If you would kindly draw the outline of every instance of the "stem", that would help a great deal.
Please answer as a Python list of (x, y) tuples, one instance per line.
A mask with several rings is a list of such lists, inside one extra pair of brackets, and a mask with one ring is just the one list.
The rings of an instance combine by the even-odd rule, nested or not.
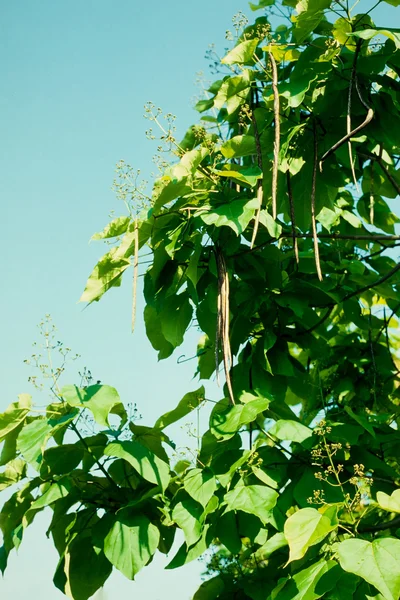
[(104, 467), (95, 456), (90, 448), (87, 443), (85, 439), (79, 431), (79, 430), (73, 422), (70, 425), (71, 429), (75, 432), (81, 442), (87, 451), (93, 458), (95, 462), (100, 470), (111, 484), (118, 489), (120, 488), (118, 486), (109, 474)]
[(345, 493), (343, 489), (343, 486), (332, 459), (326, 440), (325, 436), (323, 435), (322, 437), (326, 454), (327, 454), (328, 459), (332, 469), (335, 476), (335, 478), (342, 491), (345, 505), (351, 518), (354, 523), (354, 517), (349, 504)]
[(349, 133), (343, 137), (337, 142), (326, 152), (322, 156), (319, 163), (320, 171), (322, 171), (322, 163), (330, 156), (340, 147), (349, 140), (355, 135), (369, 124), (374, 116), (374, 110), (366, 103), (362, 97), (359, 87), (357, 78), (355, 75), (355, 85), (361, 102), (368, 109), (367, 115), (364, 121), (358, 126)]
[(137, 293), (138, 270), (139, 262), (139, 241), (138, 220), (137, 216), (135, 220), (134, 239), (134, 251), (133, 274), (133, 280), (132, 303), (132, 316), (131, 329), (132, 333), (134, 332), (136, 315)]

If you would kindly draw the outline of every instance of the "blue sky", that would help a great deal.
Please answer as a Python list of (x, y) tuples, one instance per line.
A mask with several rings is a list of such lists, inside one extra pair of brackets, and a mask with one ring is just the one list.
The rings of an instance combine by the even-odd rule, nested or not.
[[(241, 9), (249, 15), (246, 0), (204, 0), (200, 3), (172, 0), (141, 3), (130, 0), (64, 0), (18, 1), (3, 0), (0, 7), (0, 67), (3, 79), (0, 94), (0, 135), (3, 142), (0, 151), (2, 214), (1, 251), (3, 292), (0, 298), (0, 331), (2, 343), (2, 391), (0, 411), (16, 398), (17, 393), (33, 391), (26, 380), (33, 372), (22, 363), (31, 353), (31, 343), (37, 339), (37, 325), (45, 313), (50, 313), (59, 330), (58, 337), (82, 356), (78, 367), (88, 366), (96, 379), (117, 387), (124, 401), (136, 402), (144, 424), (151, 424), (160, 413), (177, 402), (184, 393), (199, 386), (191, 380), (194, 364), (177, 365), (176, 356), (185, 353), (191, 356), (197, 333), (190, 333), (190, 343), (167, 361), (160, 364), (146, 339), (140, 316), (143, 305), (140, 300), (135, 336), (130, 334), (130, 281), (86, 310), (77, 303), (91, 269), (104, 250), (100, 242), (88, 244), (91, 235), (107, 223), (110, 210), (124, 215), (124, 209), (111, 190), (115, 164), (122, 158), (143, 172), (144, 178), (150, 178), (156, 146), (144, 137), (148, 124), (143, 118), (143, 106), (149, 99), (176, 116), (180, 134), (197, 118), (192, 108), (194, 96), (199, 93), (194, 84), (198, 70), (208, 70), (204, 54), (210, 42), (223, 49), (225, 30), (231, 27), (231, 17)], [(54, 589), (51, 580), (57, 558), (44, 534), (46, 518), (41, 517), (28, 533), (18, 557), (14, 556), (0, 588), (2, 595), (17, 600), (51, 600), (64, 597)], [(150, 600), (189, 600), (198, 585), (202, 566), (195, 562), (181, 571), (164, 572), (159, 558), (132, 583), (113, 574), (104, 596), (108, 600), (143, 594)], [(390, 7), (383, 9), (377, 22), (383, 24), (389, 14)], [(76, 364), (64, 381), (76, 381)]]
[[(32, 352), (31, 345), (38, 337), (37, 325), (45, 313), (50, 313), (58, 329), (58, 338), (82, 356), (79, 367), (88, 366), (95, 377), (118, 388), (123, 400), (136, 402), (146, 424), (152, 424), (162, 411), (176, 403), (185, 392), (200, 385), (191, 381), (194, 364), (176, 365), (176, 356), (159, 365), (153, 350), (144, 336), (140, 304), (136, 334), (130, 335), (130, 282), (86, 310), (77, 303), (91, 269), (104, 250), (100, 242), (88, 244), (90, 237), (107, 223), (110, 210), (125, 214), (111, 189), (116, 162), (123, 158), (150, 179), (156, 146), (144, 137), (148, 124), (143, 118), (143, 105), (149, 100), (177, 115), (177, 128), (182, 134), (196, 117), (193, 108), (196, 72), (208, 69), (204, 55), (209, 43), (215, 42), (223, 49), (225, 30), (230, 27), (232, 14), (247, 7), (244, 1), (221, 0), (198, 3), (176, 1), (143, 3), (127, 0), (10, 1), (4, 1), (0, 8), (0, 65), (2, 76), (0, 99), (1, 170), (2, 226), (1, 244), (3, 293), (0, 299), (0, 331), (2, 342), (2, 390), (0, 410), (16, 399), (16, 394), (33, 390), (26, 380), (33, 371), (22, 363)], [(14, 555), (0, 587), (2, 596), (16, 600), (50, 600), (65, 597), (52, 586), (52, 575), (58, 560), (44, 533), (48, 517), (44, 516), (28, 531), (18, 556)], [(105, 599), (112, 600), (132, 594), (152, 600), (189, 600), (200, 581), (201, 564), (193, 563), (182, 571), (163, 571), (160, 557), (132, 583), (115, 573), (106, 588)], [(64, 381), (75, 381), (77, 365), (73, 366)], [(43, 404), (47, 399), (35, 396)]]

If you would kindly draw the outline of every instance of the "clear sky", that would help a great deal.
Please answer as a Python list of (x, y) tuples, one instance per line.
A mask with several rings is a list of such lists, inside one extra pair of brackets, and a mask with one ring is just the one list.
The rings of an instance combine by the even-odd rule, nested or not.
[[(197, 71), (208, 69), (204, 55), (209, 43), (215, 42), (223, 50), (226, 29), (231, 28), (231, 17), (240, 9), (249, 14), (246, 0), (204, 0), (200, 3), (180, 0), (141, 2), (133, 0), (39, 0), (1, 0), (0, 5), (0, 139), (0, 194), (2, 200), (0, 330), (2, 347), (0, 411), (16, 398), (18, 393), (32, 391), (26, 379), (33, 372), (22, 363), (31, 353), (31, 343), (37, 339), (37, 324), (46, 312), (51, 314), (66, 345), (83, 356), (78, 366), (90, 368), (95, 378), (117, 387), (123, 400), (136, 402), (145, 424), (152, 424), (158, 415), (178, 401), (185, 392), (199, 386), (191, 378), (195, 364), (176, 365), (177, 355), (193, 353), (193, 344), (179, 350), (169, 360), (158, 364), (154, 352), (145, 337), (139, 309), (136, 335), (130, 335), (131, 282), (107, 294), (103, 300), (85, 310), (77, 302), (89, 273), (104, 250), (100, 242), (88, 244), (89, 237), (107, 223), (110, 210), (125, 214), (111, 190), (115, 163), (123, 158), (149, 178), (156, 147), (144, 137), (148, 123), (142, 118), (144, 102), (150, 100), (176, 116), (180, 134), (197, 118), (192, 108)], [(53, 588), (51, 578), (58, 559), (45, 537), (46, 515), (37, 517), (38, 524), (29, 529), (18, 557), (13, 555), (4, 580), (0, 582), (0, 595), (15, 600), (51, 600), (64, 597)], [(106, 587), (105, 600), (134, 597), (152, 600), (189, 600), (197, 587), (202, 566), (196, 562), (179, 571), (163, 571), (159, 557), (131, 583), (115, 573)], [(378, 24), (386, 22), (390, 7), (383, 8)], [(65, 380), (75, 383), (75, 366)], [(196, 331), (189, 336), (194, 343)]]
[[(182, 134), (196, 117), (193, 107), (196, 72), (208, 69), (204, 55), (209, 43), (215, 42), (223, 49), (225, 32), (237, 10), (247, 8), (246, 0), (204, 0), (200, 3), (178, 0), (143, 2), (132, 0), (39, 0), (3, 0), (0, 4), (0, 69), (2, 81), (0, 93), (0, 192), (2, 200), (1, 268), (0, 333), (2, 342), (0, 411), (16, 398), (16, 394), (32, 390), (26, 379), (33, 372), (23, 364), (37, 338), (37, 325), (45, 313), (51, 313), (64, 343), (83, 356), (79, 366), (88, 366), (95, 377), (118, 388), (123, 400), (136, 402), (145, 424), (152, 424), (165, 408), (170, 407), (186, 392), (199, 386), (191, 379), (195, 363), (175, 364), (179, 351), (170, 360), (159, 364), (144, 334), (139, 308), (137, 332), (130, 334), (130, 281), (120, 290), (112, 291), (100, 302), (83, 311), (83, 305), (77, 303), (89, 273), (105, 249), (100, 242), (88, 244), (89, 237), (107, 223), (110, 210), (125, 214), (111, 190), (115, 164), (123, 158), (150, 178), (156, 146), (144, 137), (148, 124), (143, 118), (143, 106), (148, 99), (177, 116), (178, 129)], [(14, 555), (0, 587), (2, 598), (51, 600), (65, 597), (53, 587), (52, 577), (58, 558), (44, 535), (47, 515), (29, 530), (18, 556)], [(105, 591), (106, 600), (133, 597), (155, 600), (189, 600), (199, 584), (202, 567), (196, 561), (182, 571), (163, 571), (163, 560), (157, 559), (132, 582), (115, 573)], [(75, 368), (65, 377), (75, 381)]]

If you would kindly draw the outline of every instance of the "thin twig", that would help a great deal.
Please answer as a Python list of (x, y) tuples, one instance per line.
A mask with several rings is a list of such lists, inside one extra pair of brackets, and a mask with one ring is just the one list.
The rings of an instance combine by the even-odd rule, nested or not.
[[(400, 195), (400, 186), (383, 163), (382, 157), (374, 154), (363, 151), (358, 153), (361, 155), (369, 158), (374, 161), (376, 161), (386, 176), (398, 195)], [(380, 155), (383, 151), (383, 148), (381, 148)]]
[(295, 211), (292, 192), (290, 173), (289, 170), (286, 173), (287, 189), (289, 201), (291, 220), (292, 235), (293, 245), (295, 255), (296, 263), (299, 264), (299, 260), (298, 243), (296, 234)]
[(391, 521), (374, 525), (362, 527), (359, 527), (358, 530), (360, 533), (375, 532), (384, 530), (389, 528), (398, 527), (400, 524), (400, 517), (397, 517)]
[(335, 306), (335, 305), (330, 306), (327, 311), (323, 317), (315, 324), (311, 327), (305, 330), (298, 332), (296, 332), (296, 335), (303, 335), (309, 333), (310, 333), (319, 327), (331, 314)]
[(311, 216), (313, 236), (316, 269), (319, 281), (322, 281), (323, 279), (320, 262), (319, 250), (317, 233), (316, 222), (315, 207), (316, 185), (317, 170), (318, 158), (318, 144), (316, 126), (314, 119), (313, 127), (314, 139), (314, 160), (312, 181), (311, 200)]
[(393, 268), (385, 275), (371, 284), (365, 286), (355, 291), (350, 293), (340, 300), (340, 302), (344, 302), (353, 297), (361, 294), (383, 283), (389, 279), (397, 272), (400, 270), (400, 263)]
[(395, 305), (394, 309), (392, 309), (392, 310), (388, 318), (389, 319), (386, 319), (386, 315), (384, 311), (384, 323), (378, 333), (375, 340), (375, 343), (377, 343), (384, 330), (385, 330), (387, 334), (387, 329), (393, 316), (396, 315), (397, 312), (400, 308), (400, 301), (399, 303)]
[(133, 280), (132, 303), (132, 314), (131, 329), (132, 333), (134, 332), (136, 315), (137, 295), (138, 268), (139, 264), (139, 239), (138, 220), (137, 216), (135, 220), (134, 235), (134, 252), (133, 275)]
[(363, 122), (349, 133), (348, 133), (331, 147), (328, 151), (324, 153), (319, 162), (320, 171), (322, 171), (322, 166), (323, 162), (352, 137), (353, 137), (360, 131), (370, 123), (374, 115), (374, 111), (363, 99), (359, 88), (357, 76), (355, 74), (355, 84), (359, 98), (362, 103), (367, 109), (367, 115)]

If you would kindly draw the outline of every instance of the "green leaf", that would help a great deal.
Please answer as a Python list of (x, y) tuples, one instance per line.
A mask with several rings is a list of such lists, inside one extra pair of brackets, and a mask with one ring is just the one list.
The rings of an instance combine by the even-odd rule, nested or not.
[(259, 220), (262, 225), (266, 228), (270, 236), (274, 238), (279, 238), (282, 232), (282, 227), (277, 221), (273, 219), (272, 215), (270, 215), (266, 209), (260, 210), (260, 215)]
[(51, 484), (49, 488), (40, 496), (33, 502), (30, 508), (33, 509), (43, 508), (68, 495), (71, 489), (71, 484), (69, 478), (63, 478), (55, 483)]
[(183, 178), (182, 180), (172, 179), (168, 176), (165, 176), (156, 181), (153, 190), (153, 200), (154, 202), (152, 210), (152, 214), (157, 215), (163, 207), (173, 200), (180, 197), (184, 196), (192, 191), (191, 186), (187, 183), (187, 178)]
[(3, 546), (0, 550), (0, 569), (3, 573), (7, 565), (8, 555), (13, 548), (18, 548), (21, 542), (23, 532), (22, 521), (25, 514), (33, 500), (31, 491), (41, 483), (34, 480), (27, 484), (21, 489), (14, 493), (4, 504), (0, 513), (0, 526), (3, 536)]
[(208, 225), (215, 225), (216, 227), (227, 226), (231, 228), (239, 236), (246, 228), (253, 217), (258, 206), (258, 199), (253, 199), (251, 200), (235, 200), (229, 203), (224, 204), (206, 213), (201, 213), (200, 216), (204, 223)]
[(238, 135), (229, 139), (221, 145), (221, 153), (225, 158), (230, 159), (235, 157), (239, 157), (252, 155), (256, 154), (256, 144), (254, 136), (248, 135)]
[(197, 102), (194, 108), (199, 112), (204, 112), (208, 110), (213, 107), (214, 103), (213, 99), (202, 99)]
[(119, 248), (115, 247), (104, 255), (96, 265), (93, 270), (87, 281), (85, 289), (80, 299), (81, 302), (91, 302), (100, 300), (104, 293), (112, 287), (117, 287), (121, 285), (122, 275), (125, 270), (130, 266), (130, 258), (116, 257), (115, 256)]
[(104, 553), (112, 565), (125, 575), (129, 579), (133, 580), (135, 576), (151, 559), (157, 548), (160, 537), (159, 531), (155, 525), (153, 525), (147, 517), (143, 515), (136, 515), (134, 516), (125, 518), (119, 517), (114, 523), (104, 539)]
[(123, 234), (127, 231), (131, 221), (130, 217), (122, 216), (114, 219), (104, 228), (102, 232), (97, 233), (92, 236), (91, 240), (95, 240), (106, 239), (110, 238), (117, 237)]
[(369, 40), (376, 36), (383, 36), (388, 38), (392, 40), (395, 45), (398, 51), (400, 48), (400, 36), (399, 34), (387, 29), (366, 29), (350, 33), (351, 36), (366, 40)]
[(193, 469), (187, 472), (183, 482), (184, 488), (189, 495), (195, 500), (205, 507), (213, 495), (217, 487), (216, 480), (212, 472), (209, 469), (205, 468), (203, 469)]
[(283, 440), (301, 443), (308, 439), (312, 436), (312, 430), (304, 425), (298, 422), (290, 420), (278, 420), (269, 430), (270, 434), (276, 437), (280, 440)]
[(335, 584), (333, 588), (329, 590), (329, 593), (325, 596), (326, 600), (342, 600), (347, 597), (352, 598), (355, 591), (360, 581), (358, 577), (352, 574), (343, 571), (338, 565), (337, 569), (340, 570), (339, 575), (336, 569), (332, 569), (330, 573), (335, 577)]
[(216, 533), (219, 540), (233, 555), (239, 554), (242, 547), (242, 541), (238, 529), (238, 521), (236, 512), (232, 511), (224, 514), (218, 518), (217, 525), (217, 529)]
[(202, 148), (194, 149), (185, 153), (182, 157), (180, 161), (177, 165), (173, 166), (172, 171), (173, 177), (179, 180), (194, 174), (196, 170), (200, 164), (209, 153), (208, 149), (204, 147), (200, 147)]
[(256, 551), (255, 556), (256, 561), (264, 561), (268, 559), (273, 553), (283, 547), (287, 546), (288, 542), (284, 534), (279, 532), (275, 534), (271, 537)]
[(175, 506), (172, 511), (172, 519), (182, 530), (185, 536), (185, 540), (188, 547), (192, 546), (194, 544), (200, 539), (202, 532), (202, 524), (203, 507), (197, 502), (190, 497), (185, 495)]
[(146, 334), (154, 349), (158, 351), (158, 358), (159, 360), (167, 358), (174, 352), (174, 346), (168, 341), (167, 341), (161, 330), (160, 318), (155, 308), (147, 304), (144, 311), (144, 318), (146, 329)]
[(349, 406), (345, 406), (344, 408), (347, 414), (352, 418), (368, 432), (371, 436), (375, 438), (376, 437), (375, 432), (373, 427), (366, 417), (364, 415), (355, 413)]
[(224, 583), (221, 577), (217, 576), (202, 583), (202, 584), (193, 597), (193, 600), (215, 600), (220, 597), (220, 594), (224, 591), (225, 587)]
[(377, 492), (377, 501), (380, 507), (386, 511), (391, 512), (400, 513), (400, 489), (396, 489), (390, 496), (382, 491)]
[(270, 403), (269, 399), (263, 398), (258, 398), (243, 404), (237, 404), (233, 407), (229, 406), (227, 408), (225, 403), (216, 406), (210, 418), (210, 425), (211, 433), (219, 440), (226, 440), (232, 438), (235, 434), (242, 426), (254, 421), (259, 414), (267, 409)]
[(169, 465), (162, 460), (147, 448), (134, 440), (130, 441), (112, 442), (105, 448), (104, 453), (107, 456), (111, 456), (124, 459), (146, 480), (160, 486), (164, 490), (167, 488), (170, 480)]
[(318, 78), (318, 72), (314, 71), (306, 71), (308, 72), (297, 74), (293, 74), (288, 83), (284, 83), (279, 86), (279, 94), (288, 99), (288, 105), (293, 108), (300, 106), (304, 99), (312, 84)]
[(340, 222), (340, 211), (334, 210), (327, 207), (323, 207), (322, 209), (316, 217), (316, 220), (319, 222), (330, 232), (331, 228), (336, 225)]
[(165, 568), (168, 569), (175, 569), (196, 559), (206, 551), (213, 539), (212, 531), (210, 528), (210, 524), (205, 524), (201, 537), (196, 543), (189, 548), (187, 547), (186, 542), (181, 546), (176, 554), (170, 562)]
[(162, 333), (166, 341), (171, 344), (174, 349), (183, 343), (184, 335), (192, 319), (193, 309), (188, 296), (185, 292), (181, 294), (170, 296), (164, 303), (161, 311), (159, 315)]
[(9, 433), (14, 430), (23, 422), (31, 407), (31, 396), (27, 394), (20, 394), (18, 402), (10, 404), (4, 413), (0, 414), (0, 442), (4, 440)]
[(321, 598), (321, 594), (318, 590), (321, 579), (332, 569), (336, 567), (337, 563), (331, 560), (326, 560), (325, 558), (311, 565), (311, 566), (296, 573), (293, 578), (289, 578), (285, 581), (281, 582), (272, 592), (270, 598), (272, 600), (316, 600)]
[(258, 45), (259, 41), (258, 39), (252, 39), (240, 43), (231, 50), (222, 60), (222, 64), (232, 65), (233, 64), (254, 64), (254, 59), (253, 55)]
[(61, 395), (70, 406), (76, 407), (87, 408), (91, 411), (96, 422), (103, 427), (109, 428), (109, 423), (108, 418), (110, 413), (119, 415), (125, 423), (127, 418), (125, 410), (116, 389), (107, 385), (93, 385), (84, 389), (71, 385), (67, 385), (62, 388)]
[(93, 596), (104, 584), (112, 572), (112, 566), (102, 551), (94, 547), (89, 534), (77, 536), (67, 549), (64, 557), (61, 561), (57, 572), (54, 578), (54, 583), (62, 592), (75, 600), (87, 600)]
[(163, 443), (168, 444), (171, 448), (175, 449), (175, 445), (163, 431), (159, 429), (138, 425), (132, 422), (129, 423), (129, 428), (135, 436), (134, 439), (141, 444), (146, 447), (155, 454), (162, 460), (166, 462), (170, 462), (168, 456), (164, 448)]
[(42, 477), (47, 477), (50, 475), (63, 475), (70, 472), (76, 468), (83, 458), (84, 454), (84, 448), (79, 444), (63, 444), (60, 446), (49, 448), (44, 452), (40, 473)]
[(374, 540), (373, 542), (359, 539), (349, 539), (340, 543), (338, 547), (338, 552), (340, 564), (344, 570), (359, 576), (378, 589), (386, 600), (398, 600), (400, 593), (400, 571), (399, 567), (400, 557), (400, 540), (388, 537)]
[(307, 38), (310, 33), (314, 31), (324, 17), (324, 10), (330, 7), (331, 0), (302, 0), (296, 4), (296, 9), (299, 14), (297, 18), (295, 18), (295, 26), (294, 35), (295, 39), (299, 44)]
[[(244, 166), (233, 164), (224, 164), (219, 168), (213, 169), (213, 172), (219, 176), (234, 179), (248, 187), (254, 188), (256, 185), (258, 180), (262, 178), (262, 172), (260, 168), (256, 165)], [(239, 202), (238, 200), (235, 202)]]
[(27, 466), (26, 462), (20, 458), (16, 458), (8, 462), (4, 471), (0, 473), (0, 491), (1, 491), (17, 483), (26, 476)]
[(42, 461), (42, 457), (45, 447), (53, 432), (53, 427), (46, 418), (37, 418), (22, 429), (17, 440), (17, 448), (21, 453), (24, 458), (34, 469), (38, 470)]
[(302, 558), (305, 554), (309, 547), (319, 543), (332, 531), (339, 525), (335, 514), (332, 518), (313, 508), (303, 508), (292, 515), (285, 521), (284, 533), (289, 545), (290, 553), (288, 562)]
[(239, 75), (225, 78), (218, 90), (214, 102), (214, 108), (221, 109), (226, 103), (227, 111), (229, 115), (235, 112), (239, 106), (246, 102), (247, 97), (250, 91), (250, 87), (251, 83), (254, 78), (254, 71), (251, 69), (246, 69)]
[(266, 525), (271, 519), (271, 511), (274, 507), (278, 497), (278, 493), (270, 488), (265, 486), (255, 485), (245, 486), (241, 485), (237, 485), (234, 489), (225, 494), (224, 499), (227, 506), (226, 511), (239, 510), (259, 517), (262, 522)]

